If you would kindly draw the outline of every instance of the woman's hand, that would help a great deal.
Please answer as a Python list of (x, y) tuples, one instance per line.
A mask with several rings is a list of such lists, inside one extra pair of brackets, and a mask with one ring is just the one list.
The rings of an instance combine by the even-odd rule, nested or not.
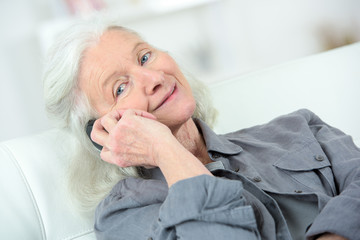
[(207, 168), (191, 153), (178, 141), (167, 126), (157, 121), (155, 116), (147, 112), (138, 110), (115, 110), (95, 121), (91, 137), (93, 141), (103, 146), (100, 156), (105, 161), (123, 167), (138, 166), (142, 166), (146, 167), (155, 166), (159, 167), (164, 175), (169, 187), (178, 181), (203, 174), (211, 175)]
[(157, 121), (155, 116), (147, 112), (139, 110), (114, 110), (97, 120), (94, 124), (93, 130), (90, 137), (97, 143), (103, 146), (103, 148), (100, 155), (103, 160), (121, 167), (138, 166), (158, 166), (157, 160), (160, 158), (159, 153), (159, 148), (163, 147), (161, 143), (172, 141), (174, 137), (168, 127)]

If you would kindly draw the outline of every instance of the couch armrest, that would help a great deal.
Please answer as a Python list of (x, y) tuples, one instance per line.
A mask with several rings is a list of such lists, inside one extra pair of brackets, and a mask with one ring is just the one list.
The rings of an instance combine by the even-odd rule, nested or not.
[(69, 160), (67, 156), (70, 144), (65, 133), (59, 130), (51, 130), (36, 135), (7, 141), (0, 143), (0, 190), (1, 194), (0, 215), (0, 239), (95, 239), (92, 228), (93, 224), (92, 217), (84, 218), (73, 208), (66, 189), (65, 175)]

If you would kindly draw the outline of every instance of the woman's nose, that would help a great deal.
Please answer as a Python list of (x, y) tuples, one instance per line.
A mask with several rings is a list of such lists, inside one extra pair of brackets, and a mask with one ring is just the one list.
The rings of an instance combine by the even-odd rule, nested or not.
[(139, 85), (141, 85), (147, 95), (151, 95), (153, 94), (163, 86), (164, 82), (164, 72), (156, 70), (149, 69), (142, 67), (143, 68), (139, 68), (137, 73), (135, 76), (135, 81), (137, 81)]

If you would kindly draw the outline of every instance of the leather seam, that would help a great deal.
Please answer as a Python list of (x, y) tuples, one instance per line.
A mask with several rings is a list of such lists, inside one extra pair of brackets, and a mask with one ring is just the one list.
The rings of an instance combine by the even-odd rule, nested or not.
[(94, 229), (93, 228), (89, 228), (91, 229), (85, 230), (83, 231), (72, 235), (65, 238), (62, 239), (64, 240), (73, 240), (78, 238), (84, 236), (94, 233)]
[(25, 175), (19, 163), (16, 158), (12, 152), (9, 148), (9, 147), (4, 144), (1, 147), (3, 148), (5, 152), (7, 152), (12, 162), (16, 168), (19, 173), (24, 184), (27, 190), (28, 194), (29, 195), (36, 214), (40, 229), (40, 231), (42, 235), (42, 239), (46, 240), (46, 233), (44, 225), (40, 212), (39, 208), (34, 195)]

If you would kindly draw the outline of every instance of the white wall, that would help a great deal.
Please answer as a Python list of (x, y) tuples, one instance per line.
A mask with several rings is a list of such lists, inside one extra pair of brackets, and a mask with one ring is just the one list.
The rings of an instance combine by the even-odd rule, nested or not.
[[(349, 39), (353, 41), (360, 41), (360, 1), (352, 0), (298, 0), (294, 1), (280, 0), (269, 1), (253, 0), (219, 0), (214, 3), (180, 11), (173, 11), (169, 14), (149, 15), (129, 21), (123, 20), (124, 24), (137, 30), (150, 42), (173, 53), (190, 70), (202, 80), (208, 82), (220, 81), (234, 75), (240, 74), (260, 68), (322, 51), (328, 47), (343, 44)], [(41, 131), (52, 127), (45, 115), (43, 108), (41, 77), (43, 50), (47, 48), (48, 39), (44, 38), (57, 28), (53, 21), (64, 23), (64, 9), (55, 9), (53, 3), (60, 0), (13, 0), (0, 2), (0, 29), (2, 34), (0, 41), (0, 87), (0, 140), (12, 138)]]
[(36, 31), (39, 23), (44, 19), (46, 14), (42, 13), (40, 4), (36, 1), (20, 0), (14, 0), (10, 1), (0, 1), (0, 29), (1, 33), (0, 44), (0, 74), (1, 78), (0, 83), (0, 140), (11, 138), (40, 131), (49, 127), (43, 108), (41, 80), (40, 80), (42, 63)]

